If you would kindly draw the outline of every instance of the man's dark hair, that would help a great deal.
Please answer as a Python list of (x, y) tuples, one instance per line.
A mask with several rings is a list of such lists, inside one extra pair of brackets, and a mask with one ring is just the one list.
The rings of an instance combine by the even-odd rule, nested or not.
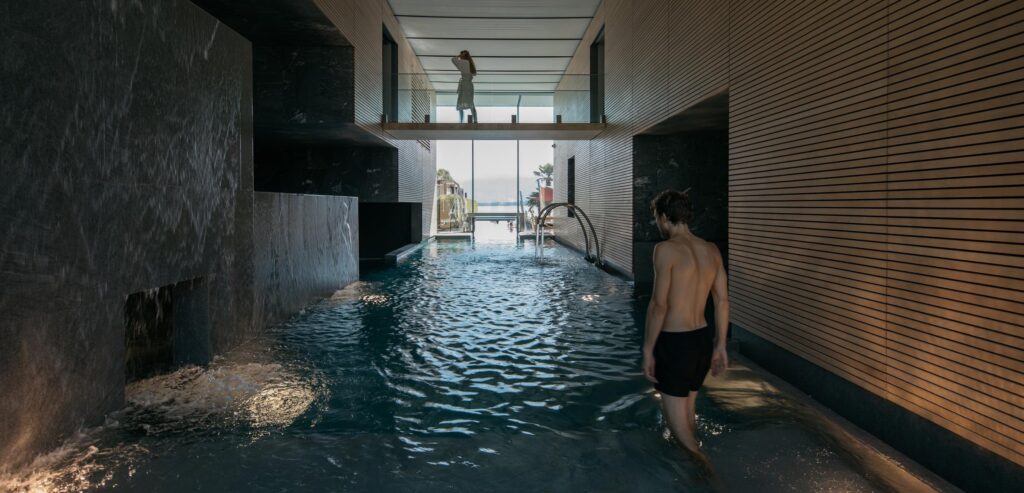
[(693, 213), (692, 206), (688, 193), (671, 190), (665, 190), (657, 195), (651, 202), (651, 207), (653, 212), (656, 216), (663, 215), (673, 224), (689, 224), (692, 218)]

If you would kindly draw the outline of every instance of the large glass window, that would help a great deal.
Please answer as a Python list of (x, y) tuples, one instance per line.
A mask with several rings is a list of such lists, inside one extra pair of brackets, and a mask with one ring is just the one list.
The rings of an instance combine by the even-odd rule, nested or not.
[[(542, 207), (553, 201), (553, 141), (437, 141), (437, 235), (473, 233), (477, 240), (514, 240), (516, 231), (528, 230), (531, 219), (537, 215)], [(552, 107), (520, 109), (520, 116), (550, 122)], [(454, 107), (438, 107), (439, 119), (454, 112)]]
[(437, 141), (437, 176), (435, 197), (437, 202), (437, 211), (436, 218), (438, 235), (471, 233), (472, 229), (470, 214), (476, 208), (473, 197), (472, 141)]
[(475, 188), (479, 214), (475, 218), (474, 232), (476, 241), (515, 241), (516, 213), (516, 141), (475, 141)]
[(553, 171), (553, 141), (546, 140), (542, 141), (520, 141), (520, 190), (523, 198), (522, 209), (524, 213), (524, 229), (529, 229), (542, 208), (549, 204), (553, 199), (554, 182)]

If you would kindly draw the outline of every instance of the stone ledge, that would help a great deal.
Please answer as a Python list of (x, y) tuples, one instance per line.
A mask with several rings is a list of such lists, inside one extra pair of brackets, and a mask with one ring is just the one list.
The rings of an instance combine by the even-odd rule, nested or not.
[(419, 243), (410, 243), (385, 254), (384, 261), (385, 265), (392, 266), (399, 264), (421, 248), (426, 242), (421, 242)]

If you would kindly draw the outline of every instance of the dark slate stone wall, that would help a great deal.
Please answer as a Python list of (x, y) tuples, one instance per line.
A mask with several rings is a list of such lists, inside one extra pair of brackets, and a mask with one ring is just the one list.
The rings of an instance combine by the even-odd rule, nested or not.
[(354, 92), (354, 80), (353, 76), (354, 52), (351, 46), (260, 46), (254, 49), (253, 60), (256, 85), (254, 103), (257, 128), (271, 130), (297, 128), (322, 125), (326, 127), (354, 122), (353, 96)]
[(273, 192), (352, 196), (368, 202), (397, 202), (399, 198), (399, 169), (397, 149), (388, 147), (340, 146), (318, 145), (314, 146), (275, 141), (257, 140), (255, 182), (256, 190)]
[(87, 0), (73, 1), (43, 0), (30, 2), (4, 2), (0, 9), (0, 163), (0, 390), (0, 464), (13, 465), (52, 445), (79, 426), (97, 424), (105, 413), (122, 406), (125, 375), (125, 301), (128, 294), (201, 277), (210, 291), (208, 313), (213, 351), (220, 352), (244, 338), (252, 326), (252, 250), (251, 43), (185, 0)]
[(255, 195), (255, 290), (256, 308), (255, 321), (258, 326), (267, 326), (281, 321), (316, 299), (326, 296), (358, 279), (359, 271), (359, 207), (358, 200), (353, 197), (267, 193), (258, 191)]
[(728, 223), (728, 136), (725, 130), (677, 133), (668, 135), (639, 135), (634, 138), (633, 153), (633, 238), (633, 271), (636, 284), (641, 291), (653, 281), (652, 258), (654, 245), (662, 240), (650, 208), (650, 201), (660, 192), (667, 189), (689, 190), (695, 211), (691, 229), (698, 236), (718, 244), (724, 255), (727, 251)]

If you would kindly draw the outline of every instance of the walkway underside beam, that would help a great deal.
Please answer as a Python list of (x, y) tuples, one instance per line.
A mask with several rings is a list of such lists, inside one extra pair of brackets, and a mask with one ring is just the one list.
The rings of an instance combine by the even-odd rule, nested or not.
[(487, 123), (470, 124), (448, 123), (383, 123), (382, 129), (394, 138), (402, 140), (591, 140), (606, 129), (606, 124), (596, 123)]

